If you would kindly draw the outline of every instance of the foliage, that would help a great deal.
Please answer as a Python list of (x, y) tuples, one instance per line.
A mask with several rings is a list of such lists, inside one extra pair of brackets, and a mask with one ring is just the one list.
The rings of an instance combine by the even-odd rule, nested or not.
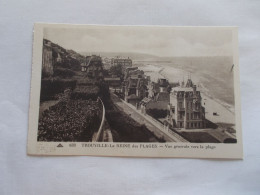
[(76, 87), (73, 92), (71, 96), (72, 99), (82, 99), (86, 100), (89, 99), (96, 100), (98, 97), (99, 89), (98, 87), (93, 85), (92, 86), (88, 86), (80, 85)]
[(103, 101), (110, 98), (109, 87), (107, 83), (102, 80), (98, 81), (96, 84), (99, 88), (99, 94), (98, 94), (99, 96)]
[(62, 62), (57, 62), (54, 64), (54, 68), (63, 68), (70, 69), (76, 71), (80, 71), (81, 67), (79, 60), (72, 58), (68, 56), (66, 58), (65, 55), (62, 59)]
[(102, 110), (98, 102), (89, 100), (70, 100), (68, 101), (61, 101), (55, 105), (44, 111), (39, 121), (38, 132), (38, 141), (91, 141), (94, 132), (98, 130), (101, 120), (101, 115)]
[(129, 116), (122, 111), (118, 109), (117, 109), (111, 100), (106, 100), (104, 102), (106, 110), (106, 118), (108, 123), (111, 128), (114, 142), (153, 142), (151, 141), (158, 142), (164, 142), (166, 141), (162, 138), (157, 138), (154, 134), (149, 131), (145, 125), (141, 125), (135, 121)]
[(53, 76), (55, 77), (59, 76), (57, 77), (64, 78), (70, 78), (76, 74), (72, 71), (73, 70), (62, 68), (56, 68), (55, 70), (54, 68), (54, 72)]
[(112, 66), (110, 69), (111, 76), (112, 75), (116, 75), (117, 77), (121, 77), (123, 73), (122, 66), (121, 64), (119, 64)]
[(109, 77), (109, 73), (108, 70), (104, 69), (103, 68), (103, 73), (104, 77)]
[(70, 89), (74, 89), (76, 86), (76, 80), (66, 79), (61, 79), (57, 78), (55, 79), (45, 78), (47, 79), (42, 79), (41, 84), (41, 94), (40, 99), (41, 103), (43, 101), (52, 100), (56, 99), (55, 96), (60, 93), (63, 93), (65, 89), (70, 88)]

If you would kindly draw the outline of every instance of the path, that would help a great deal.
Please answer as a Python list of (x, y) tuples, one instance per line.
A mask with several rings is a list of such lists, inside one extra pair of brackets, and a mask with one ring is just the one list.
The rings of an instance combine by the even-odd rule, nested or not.
[(162, 137), (168, 142), (189, 142), (183, 138), (179, 135), (171, 131), (171, 133), (164, 131), (163, 130), (163, 125), (156, 121), (150, 121), (152, 120), (147, 117), (149, 116), (145, 116), (133, 107), (127, 103), (123, 101), (115, 95), (116, 94), (111, 93), (111, 98), (112, 100), (119, 109), (123, 111), (140, 124), (144, 124), (148, 129), (149, 130), (154, 133), (157, 137)]

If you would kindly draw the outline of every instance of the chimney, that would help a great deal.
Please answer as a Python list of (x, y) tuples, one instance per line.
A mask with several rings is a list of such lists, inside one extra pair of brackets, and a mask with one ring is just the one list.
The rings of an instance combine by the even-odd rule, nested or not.
[(193, 85), (193, 93), (196, 94), (196, 85)]

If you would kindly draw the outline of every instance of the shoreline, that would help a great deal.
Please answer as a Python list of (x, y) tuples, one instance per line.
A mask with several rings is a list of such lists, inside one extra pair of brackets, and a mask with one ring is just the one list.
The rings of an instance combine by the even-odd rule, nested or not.
[[(235, 114), (234, 105), (231, 105), (217, 98), (211, 97), (213, 96), (209, 94), (209, 90), (202, 84), (204, 83), (199, 83), (200, 86), (196, 88), (202, 91), (200, 92), (206, 97), (204, 98), (208, 98), (218, 103), (224, 107), (230, 112), (233, 114)], [(162, 73), (165, 68), (161, 68), (159, 72), (158, 73), (166, 79), (170, 81), (170, 80), (167, 76)]]
[[(202, 99), (202, 103), (206, 110), (206, 118), (210, 120), (215, 123), (230, 123), (235, 124), (235, 107), (223, 101), (213, 97), (209, 94), (209, 90), (202, 84), (204, 83), (199, 83), (200, 85), (197, 89), (201, 91)], [(162, 77), (168, 80), (170, 81), (168, 82), (174, 82), (170, 79), (168, 75), (164, 74), (164, 72), (165, 68), (159, 65), (158, 66), (150, 64), (144, 64), (141, 68), (144, 72), (149, 74), (150, 75), (154, 74), (153, 76), (157, 78)], [(187, 71), (172, 67), (170, 68), (176, 70), (176, 73), (182, 73), (182, 75), (187, 75)], [(193, 80), (197, 83), (199, 79), (197, 78), (193, 75), (192, 81)], [(213, 115), (213, 112), (216, 112), (218, 114), (217, 116)], [(180, 79), (183, 76), (179, 76)], [(157, 80), (154, 77), (153, 80)], [(158, 75), (155, 76), (155, 74), (158, 74)]]

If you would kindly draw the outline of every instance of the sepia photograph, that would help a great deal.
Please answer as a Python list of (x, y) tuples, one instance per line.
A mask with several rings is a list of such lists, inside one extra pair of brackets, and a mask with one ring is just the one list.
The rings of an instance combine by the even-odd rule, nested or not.
[(48, 2), (39, 0), (11, 1), (0, 0), (0, 32), (1, 42), (0, 47), (1, 83), (0, 102), (0, 173), (0, 195), (60, 195), (173, 195), (226, 195), (260, 195), (260, 135), (259, 131), (260, 123), (260, 54), (260, 0), (190, 0), (186, 1), (174, 0), (133, 0), (129, 1), (115, 0), (84, 0), (72, 1), (56, 0)]
[[(39, 63), (37, 70), (39, 83), (33, 88), (37, 88), (39, 100), (33, 110), (38, 116), (33, 123), (37, 129), (33, 129), (37, 143), (55, 143), (60, 147), (64, 147), (64, 143), (69, 143), (69, 147), (77, 146), (76, 143), (102, 142), (109, 143), (128, 143), (128, 147), (132, 143), (152, 143), (144, 147), (161, 147), (153, 144), (178, 143), (188, 144), (193, 143), (211, 144), (238, 145), (237, 133), (241, 134), (240, 121), (236, 121), (240, 114), (239, 105), (236, 105), (235, 88), (236, 79), (235, 75), (238, 70), (237, 58), (234, 48), (236, 28), (228, 27), (175, 27), (131, 26), (65, 25), (44, 25), (38, 24), (41, 28), (37, 41), (37, 59)], [(103, 145), (88, 145), (92, 147), (99, 147)], [(216, 146), (208, 145), (209, 149)]]

